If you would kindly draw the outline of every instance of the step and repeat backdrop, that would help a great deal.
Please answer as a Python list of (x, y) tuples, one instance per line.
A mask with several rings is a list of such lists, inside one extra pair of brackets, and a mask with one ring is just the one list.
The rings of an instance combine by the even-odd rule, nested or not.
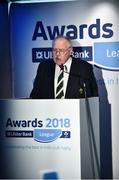
[(101, 150), (100, 148), (101, 156), (101, 171), (102, 177), (111, 178), (109, 177), (119, 178), (119, 160), (118, 156), (119, 152), (119, 135), (118, 131), (119, 127), (118, 114), (119, 98), (118, 94), (119, 90), (119, 25), (118, 21), (119, 13), (119, 0), (101, 0), (103, 1), (96, 0), (94, 1), (82, 0), (77, 1), (54, 2), (24, 3), (26, 2), (18, 3), (10, 3), (9, 10), (9, 21), (10, 43), (10, 51), (12, 66), (12, 90), (13, 98), (28, 98), (33, 86), (34, 79), (37, 71), (37, 68), (40, 62), (52, 59), (52, 41), (56, 35), (65, 35), (71, 38), (74, 49), (73, 56), (76, 58), (80, 58), (84, 61), (87, 61), (93, 65), (96, 78), (99, 90), (100, 102), (100, 128)]

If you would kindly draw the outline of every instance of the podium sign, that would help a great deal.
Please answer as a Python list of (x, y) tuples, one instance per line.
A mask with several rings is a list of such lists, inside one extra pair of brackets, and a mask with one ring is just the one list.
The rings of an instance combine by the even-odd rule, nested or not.
[[(90, 152), (88, 155), (88, 151), (90, 151), (90, 141), (87, 145), (87, 142), (83, 142), (83, 139), (88, 142), (88, 135), (84, 134), (85, 128), (86, 112), (84, 112), (83, 106), (85, 106), (85, 100), (38, 100), (22, 99), (20, 100), (0, 100), (0, 126), (1, 131), (0, 146), (0, 167), (1, 169), (0, 174), (0, 178), (19, 179), (42, 179), (45, 174), (51, 173), (55, 173), (55, 176), (60, 179), (79, 179), (86, 174), (92, 177), (91, 170), (86, 164), (93, 166), (89, 162), (94, 155), (90, 156)], [(97, 138), (99, 139), (99, 133), (98, 127), (96, 127)], [(99, 119), (97, 115), (95, 122), (96, 124)], [(95, 110), (95, 114), (99, 113), (97, 107), (97, 113)], [(85, 113), (85, 117), (80, 114)], [(94, 165), (96, 165), (96, 161), (94, 161)], [(85, 119), (82, 122), (81, 118)], [(89, 159), (85, 159), (84, 156), (87, 158)], [(99, 152), (98, 157), (99, 159)]]

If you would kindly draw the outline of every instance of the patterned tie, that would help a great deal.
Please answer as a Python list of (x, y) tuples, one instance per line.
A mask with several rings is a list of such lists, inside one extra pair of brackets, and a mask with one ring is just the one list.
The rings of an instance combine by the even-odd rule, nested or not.
[(64, 78), (64, 71), (63, 73), (64, 68), (63, 65), (61, 69), (60, 68), (60, 73), (58, 78), (56, 92), (56, 99), (60, 99), (64, 98), (64, 92), (63, 88)]

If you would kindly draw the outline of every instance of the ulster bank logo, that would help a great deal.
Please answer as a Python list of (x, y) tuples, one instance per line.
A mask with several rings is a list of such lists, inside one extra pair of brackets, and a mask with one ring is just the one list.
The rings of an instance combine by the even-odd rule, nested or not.
[[(32, 51), (32, 60), (34, 63), (37, 62), (41, 62), (47, 60), (51, 60), (53, 58), (52, 55), (52, 48), (33, 48)], [(88, 61), (92, 61), (92, 47), (90, 46), (86, 46), (82, 47), (74, 47), (73, 50), (72, 56), (77, 59), (77, 58), (81, 58), (83, 60)]]

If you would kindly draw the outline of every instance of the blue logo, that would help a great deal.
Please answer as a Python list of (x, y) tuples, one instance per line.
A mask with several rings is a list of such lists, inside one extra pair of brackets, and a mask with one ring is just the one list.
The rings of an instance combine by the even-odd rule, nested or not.
[(98, 42), (94, 43), (94, 64), (98, 66), (106, 69), (115, 70), (119, 70), (119, 42)]
[(34, 138), (36, 141), (46, 143), (51, 142), (55, 140), (61, 136), (62, 132), (60, 129), (35, 129), (34, 132)]

